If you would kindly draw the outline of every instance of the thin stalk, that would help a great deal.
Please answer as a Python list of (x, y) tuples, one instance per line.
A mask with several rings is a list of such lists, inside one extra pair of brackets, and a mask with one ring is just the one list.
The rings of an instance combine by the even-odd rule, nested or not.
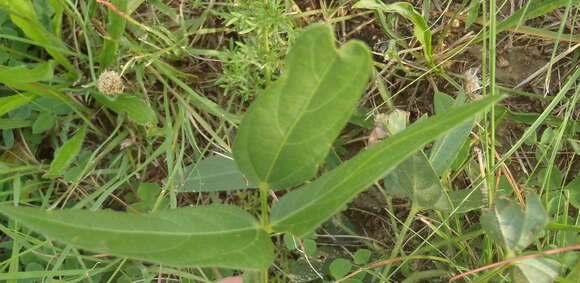
[[(490, 121), (488, 130), (489, 134), (489, 145), (487, 149), (488, 156), (487, 160), (488, 166), (487, 174), (488, 178), (487, 182), (488, 186), (488, 204), (490, 208), (492, 206), (495, 198), (495, 174), (493, 170), (495, 166), (495, 160), (494, 156), (495, 148), (495, 107), (491, 107), (490, 112)], [(490, 91), (489, 95), (494, 96), (496, 93), (496, 0), (491, 0), (489, 6), (490, 13), (489, 16), (490, 20), (489, 29), (489, 63)]]
[(259, 187), (260, 194), (261, 210), (261, 215), (260, 219), (262, 226), (269, 230), (269, 210), (270, 208), (268, 202), (268, 193), (269, 187), (267, 183), (263, 182), (262, 182)]
[[(399, 254), (401, 250), (407, 234), (410, 228), (411, 223), (420, 209), (414, 204), (413, 204), (409, 213), (404, 223), (400, 233), (397, 238), (397, 240), (389, 258), (395, 258)], [(392, 264), (387, 264), (383, 270), (382, 275), (386, 277), (390, 277), (388, 275), (392, 268)]]
[(268, 283), (269, 278), (268, 277), (268, 271), (267, 269), (265, 270), (260, 272), (260, 282), (264, 283)]
[[(260, 221), (262, 225), (266, 231), (271, 232), (269, 218), (270, 208), (268, 202), (268, 195), (269, 187), (267, 182), (261, 182), (259, 188), (260, 194), (261, 210), (261, 214)], [(268, 268), (264, 269), (266, 270), (259, 271), (258, 277), (260, 283), (268, 283), (269, 280), (268, 275)]]

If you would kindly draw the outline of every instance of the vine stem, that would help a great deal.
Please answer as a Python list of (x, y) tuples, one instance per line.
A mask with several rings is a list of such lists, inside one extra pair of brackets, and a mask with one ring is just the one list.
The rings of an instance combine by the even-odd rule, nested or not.
[[(261, 214), (260, 221), (262, 226), (266, 231), (270, 232), (269, 212), (270, 208), (268, 202), (268, 194), (269, 188), (268, 183), (262, 182), (259, 187), (261, 207)], [(261, 283), (268, 283), (269, 278), (268, 277), (268, 269), (259, 272), (259, 279)]]
[(263, 182), (262, 182), (259, 187), (260, 196), (261, 208), (261, 215), (260, 220), (263, 227), (267, 230), (269, 230), (268, 228), (270, 224), (269, 221), (269, 210), (270, 208), (268, 202), (268, 195), (269, 187), (267, 183)]
[[(391, 253), (390, 258), (395, 258), (400, 252), (402, 248), (404, 240), (406, 239), (406, 235), (410, 228), (411, 223), (420, 209), (414, 204), (413, 204), (405, 221), (402, 228), (400, 233), (397, 238), (395, 245)], [(388, 276), (392, 266), (391, 262), (384, 267), (382, 274), (384, 276)]]

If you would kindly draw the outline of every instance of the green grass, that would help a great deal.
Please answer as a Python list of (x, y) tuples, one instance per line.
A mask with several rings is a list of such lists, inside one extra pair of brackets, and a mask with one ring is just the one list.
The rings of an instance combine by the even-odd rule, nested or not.
[[(387, 50), (374, 49), (374, 74), (356, 111), (319, 170), (319, 176), (365, 150), (369, 134), (382, 128), (374, 119), (397, 108), (410, 114), (410, 125), (423, 118), (488, 95), (507, 94), (509, 98), (474, 121), (470, 132), (452, 131), (445, 137), (459, 141), (440, 150), (452, 160), (438, 162), (436, 179), (429, 182), (442, 188), (454, 208), (416, 207), (416, 196), (389, 187), (387, 178), (378, 181), (341, 212), (314, 232), (300, 238), (273, 233), (276, 259), (271, 269), (258, 273), (212, 267), (175, 267), (84, 251), (43, 236), (5, 215), (0, 215), (0, 282), (33, 282), (60, 280), (67, 282), (120, 282), (149, 281), (211, 282), (239, 274), (272, 282), (445, 282), (459, 274), (517, 257), (565, 247), (534, 262), (550, 272), (522, 282), (577, 282), (580, 259), (571, 249), (580, 249), (580, 221), (578, 75), (578, 45), (579, 7), (577, 0), (533, 0), (514, 7), (515, 1), (407, 1), (409, 5), (370, 8), (352, 1), (286, 1), (279, 0), (219, 1), (112, 0), (113, 9), (102, 1), (40, 0), (0, 1), (0, 205), (57, 209), (112, 210), (143, 213), (215, 203), (232, 204), (258, 217), (291, 190), (258, 192), (255, 188), (214, 192), (178, 191), (193, 166), (214, 155), (232, 156), (233, 142), (247, 108), (285, 69), (283, 60), (302, 28), (319, 21), (333, 24), (339, 46), (353, 38), (361, 39), (372, 48), (384, 40)], [(533, 238), (523, 250), (510, 245), (479, 220), (505, 199), (526, 208), (536, 193), (547, 215), (546, 229), (519, 229), (516, 234)], [(534, 268), (511, 262), (470, 274), (454, 282), (513, 282), (520, 272), (538, 272)], [(518, 58), (507, 58), (511, 65), (504, 68), (497, 59), (514, 50), (545, 65), (544, 72), (520, 74), (518, 83), (502, 78), (507, 67), (520, 72)], [(101, 73), (112, 70), (123, 76), (124, 94), (107, 96), (97, 89)], [(481, 90), (469, 92), (465, 70), (478, 67)], [(427, 176), (395, 167), (395, 175), (425, 181)], [(422, 149), (430, 163), (437, 157), (430, 156), (437, 143)], [(369, 258), (362, 260), (356, 251), (370, 251)], [(542, 218), (539, 211), (527, 216)], [(508, 218), (519, 214), (513, 210)]]

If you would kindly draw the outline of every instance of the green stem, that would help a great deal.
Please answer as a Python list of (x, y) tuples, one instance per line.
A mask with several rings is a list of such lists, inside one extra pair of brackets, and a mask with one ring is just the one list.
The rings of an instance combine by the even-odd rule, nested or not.
[[(268, 202), (268, 194), (269, 188), (268, 183), (262, 182), (259, 187), (260, 194), (261, 210), (261, 214), (260, 221), (262, 225), (266, 231), (271, 232), (269, 218), (269, 213), (270, 208)], [(268, 269), (259, 272), (258, 276), (261, 283), (268, 283)]]
[(268, 277), (268, 270), (266, 269), (265, 271), (261, 271), (260, 274), (260, 282), (264, 283), (268, 283), (269, 278)]
[[(402, 228), (400, 233), (397, 238), (397, 240), (389, 258), (394, 258), (400, 253), (407, 234), (410, 228), (410, 226), (414, 218), (420, 209), (414, 204), (413, 204), (405, 221)], [(391, 269), (392, 264), (387, 264), (384, 268), (382, 274), (383, 276), (387, 277)]]
[(260, 219), (262, 226), (268, 230), (269, 230), (269, 210), (270, 208), (268, 202), (268, 193), (269, 187), (267, 183), (263, 182), (262, 182), (259, 187), (260, 194), (261, 210), (261, 215)]

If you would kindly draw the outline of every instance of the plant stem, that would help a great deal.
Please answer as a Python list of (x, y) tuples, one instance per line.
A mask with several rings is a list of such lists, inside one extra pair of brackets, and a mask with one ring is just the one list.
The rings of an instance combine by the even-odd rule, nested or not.
[(268, 277), (268, 269), (265, 270), (260, 272), (260, 281), (263, 283), (268, 283), (269, 278)]
[[(415, 204), (413, 204), (405, 221), (402, 228), (400, 233), (397, 238), (397, 240), (389, 258), (395, 258), (400, 252), (402, 248), (404, 240), (406, 239), (406, 235), (410, 228), (410, 226), (419, 209)], [(388, 276), (392, 266), (392, 264), (387, 264), (384, 268), (382, 274), (384, 276)]]
[(267, 183), (263, 182), (262, 182), (259, 187), (260, 194), (261, 210), (261, 215), (260, 220), (263, 227), (267, 230), (269, 230), (269, 214), (268, 193), (269, 187)]

